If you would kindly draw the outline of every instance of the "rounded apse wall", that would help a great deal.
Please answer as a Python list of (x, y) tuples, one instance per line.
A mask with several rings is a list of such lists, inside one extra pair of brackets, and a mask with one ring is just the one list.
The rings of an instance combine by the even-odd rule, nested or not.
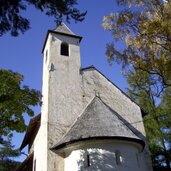
[(129, 171), (127, 170), (134, 171), (144, 171), (143, 166), (144, 164), (142, 156), (142, 149), (141, 145), (138, 144), (133, 142), (125, 141), (116, 141), (106, 140), (104, 141), (93, 141), (86, 143), (81, 142), (83, 143), (81, 144), (77, 143), (77, 145), (69, 148), (65, 153), (64, 163), (64, 171), (86, 171), (84, 170), (90, 171), (94, 170), (105, 171)]

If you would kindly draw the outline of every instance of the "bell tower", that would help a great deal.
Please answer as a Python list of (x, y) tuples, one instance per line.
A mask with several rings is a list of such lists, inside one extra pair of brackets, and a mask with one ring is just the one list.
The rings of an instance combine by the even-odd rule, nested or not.
[(54, 161), (54, 157), (57, 155), (53, 155), (53, 152), (49, 150), (63, 135), (68, 129), (78, 116), (80, 112), (82, 104), (81, 103), (80, 68), (80, 42), (82, 38), (71, 31), (66, 25), (62, 23), (54, 30), (49, 30), (46, 37), (42, 52), (44, 57), (43, 64), (43, 86), (42, 91), (43, 99), (42, 112), (41, 125), (47, 125), (46, 129), (47, 133), (47, 166), (48, 166), (47, 170), (53, 170), (56, 168), (51, 168), (58, 164), (48, 162)]

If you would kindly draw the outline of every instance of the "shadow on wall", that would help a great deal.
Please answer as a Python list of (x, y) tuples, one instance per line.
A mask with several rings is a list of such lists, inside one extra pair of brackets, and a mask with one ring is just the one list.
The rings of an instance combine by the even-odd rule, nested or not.
[(114, 153), (113, 153), (109, 151), (105, 151), (101, 149), (89, 149), (87, 150), (81, 150), (80, 155), (80, 160), (77, 161), (78, 167), (78, 171), (85, 171), (100, 170), (111, 171), (115, 170), (117, 171), (122, 166), (123, 168), (124, 159), (119, 155), (119, 151), (117, 151)]

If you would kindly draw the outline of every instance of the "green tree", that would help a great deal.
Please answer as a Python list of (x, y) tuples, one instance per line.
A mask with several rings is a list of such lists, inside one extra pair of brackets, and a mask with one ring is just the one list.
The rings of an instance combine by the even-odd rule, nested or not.
[(30, 89), (28, 86), (22, 85), (23, 77), (21, 74), (7, 70), (2, 70), (1, 68), (0, 73), (0, 137), (2, 140), (2, 136), (12, 136), (12, 131), (20, 132), (24, 132), (26, 128), (26, 126), (24, 118), (24, 113), (28, 114), (29, 116), (33, 116), (34, 114), (32, 107), (41, 104), (41, 94), (40, 92), (33, 89)]
[(168, 169), (170, 169), (171, 159), (171, 152), (170, 154), (171, 148), (171, 107), (170, 103), (171, 99), (171, 89), (167, 88), (160, 99), (155, 97), (155, 92), (152, 85), (156, 83), (152, 81), (154, 77), (144, 71), (137, 71), (136, 73), (134, 72), (129, 72), (127, 79), (128, 83), (129, 83), (130, 87), (128, 90), (129, 95), (136, 101), (144, 108), (145, 108), (148, 114), (149, 115), (145, 116), (144, 121), (147, 137), (150, 149), (152, 156), (153, 167), (162, 167), (165, 163)]
[(15, 169), (20, 163), (21, 162), (14, 161), (13, 158), (18, 157), (21, 155), (20, 151), (18, 149), (14, 149), (14, 147), (11, 142), (11, 138), (6, 139), (8, 140), (3, 141), (2, 145), (1, 143), (0, 154), (0, 171), (11, 171), (15, 170)]
[[(107, 44), (106, 53), (110, 65), (114, 62), (121, 64), (123, 72), (126, 77), (130, 87), (128, 91), (131, 97), (138, 102), (141, 106), (145, 108), (148, 113), (144, 120), (145, 127), (150, 148), (152, 154), (153, 166), (161, 166), (166, 163), (167, 168), (170, 168), (171, 155), (171, 125), (170, 127), (171, 108), (170, 104), (171, 98), (170, 94), (171, 84), (171, 11), (171, 0), (116, 0), (120, 8), (119, 12), (112, 12), (107, 16), (104, 17), (103, 22), (103, 27), (112, 33), (113, 42)], [(122, 47), (117, 45), (117, 43), (122, 44)]]
[[(112, 63), (113, 61), (118, 63), (122, 65), (124, 71), (126, 71), (130, 69), (141, 70), (153, 75), (153, 79), (156, 83), (157, 88), (156, 95), (160, 95), (166, 87), (171, 86), (171, 28), (171, 1), (169, 0), (117, 0), (119, 6), (122, 7), (119, 13), (113, 12), (108, 15), (104, 17), (103, 24), (104, 29), (108, 30), (112, 33), (115, 43), (108, 43), (106, 53), (108, 57), (109, 62)], [(123, 46), (123, 49), (117, 47), (116, 45), (117, 41), (122, 42)]]
[(81, 13), (75, 6), (77, 5), (77, 0), (46, 0), (48, 1), (40, 0), (29, 0), (25, 1), (17, 0), (12, 1), (14, 0), (7, 1), (1, 0), (0, 3), (0, 36), (8, 32), (10, 32), (12, 36), (18, 36), (19, 32), (23, 33), (30, 28), (30, 23), (29, 19), (25, 18), (24, 15), (23, 11), (26, 11), (28, 6), (32, 5), (33, 6), (38, 10), (45, 13), (48, 16), (54, 17), (56, 24), (60, 24), (64, 18), (69, 23), (71, 19), (75, 20), (75, 22), (84, 20), (83, 19), (86, 14), (86, 12)]
[(19, 156), (20, 154), (19, 150), (14, 149), (14, 147), (11, 142), (13, 134), (14, 131), (19, 132), (24, 132), (26, 129), (26, 125), (24, 115), (34, 116), (34, 112), (32, 108), (34, 106), (40, 105), (41, 103), (41, 94), (40, 92), (33, 89), (31, 89), (27, 86), (23, 85), (22, 80), (23, 82), (23, 75), (20, 74), (9, 70), (5, 70), (1, 69), (0, 72), (0, 170), (7, 171), (14, 170), (19, 163), (14, 160), (14, 158)]

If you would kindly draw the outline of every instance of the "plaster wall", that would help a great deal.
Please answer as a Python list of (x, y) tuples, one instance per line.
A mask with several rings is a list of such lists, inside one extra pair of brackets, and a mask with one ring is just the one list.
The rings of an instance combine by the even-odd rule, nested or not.
[(47, 139), (47, 124), (45, 124), (41, 126), (39, 130), (37, 135), (33, 144), (34, 148), (34, 157), (33, 161), (36, 161), (36, 170), (39, 171), (47, 171), (48, 169), (47, 170), (48, 160), (48, 153), (47, 142), (48, 144)]
[[(146, 171), (148, 170), (143, 160), (142, 159), (142, 154), (140, 150), (139, 151), (139, 147), (134, 144), (127, 142), (121, 142), (117, 141), (109, 142), (105, 141), (107, 142), (102, 142), (98, 144), (96, 141), (94, 145), (93, 142), (91, 145), (85, 146), (77, 150), (74, 150), (70, 153), (66, 153), (66, 157), (67, 156), (64, 160), (65, 165), (64, 170), (65, 171), (90, 171), (94, 170), (99, 171), (129, 171), (127, 170), (134, 171)], [(89, 155), (89, 162), (90, 166), (87, 166), (86, 157), (86, 153), (90, 154)], [(116, 156), (119, 150), (120, 155), (119, 157), (120, 163), (117, 163), (117, 162)]]
[(41, 125), (42, 125), (48, 122), (48, 111), (49, 95), (49, 87), (50, 71), (50, 57), (51, 51), (49, 50), (51, 50), (50, 46), (51, 48), (51, 44), (52, 36), (50, 35), (49, 34), (46, 45), (44, 49), (43, 56), (43, 71), (42, 88), (42, 99), (41, 116)]
[[(34, 161), (36, 161), (36, 170), (41, 171), (47, 171), (48, 161), (48, 101), (49, 95), (48, 97), (49, 89), (48, 90), (49, 82), (49, 67), (48, 69), (49, 64), (50, 44), (51, 36), (49, 36), (45, 47), (43, 55), (44, 55), (43, 60), (43, 68), (42, 93), (42, 98), (41, 117), (41, 122), (39, 130), (36, 136), (31, 148), (30, 149), (31, 151), (34, 150)], [(34, 166), (33, 167), (34, 169)]]
[[(48, 106), (49, 138), (49, 145), (51, 146), (58, 141), (61, 137), (75, 120), (78, 116), (82, 107), (82, 104), (80, 100), (81, 89), (80, 86), (80, 53), (79, 40), (78, 38), (63, 36), (65, 35), (52, 34), (50, 50), (49, 65), (53, 66), (53, 70), (49, 72), (49, 92), (48, 96), (49, 96)], [(60, 46), (62, 42), (67, 42), (69, 45), (69, 56), (60, 55)]]
[[(49, 75), (47, 80), (46, 77), (44, 81), (48, 80), (48, 84), (47, 89), (48, 94), (45, 94), (44, 98), (45, 98), (48, 105), (47, 108), (48, 113), (46, 118), (48, 119), (48, 159), (47, 163), (49, 171), (58, 170), (62, 171), (63, 165), (63, 159), (59, 156), (51, 151), (50, 148), (58, 142), (63, 135), (69, 128), (79, 115), (82, 108), (81, 95), (80, 97), (81, 92), (80, 81), (80, 52), (79, 39), (77, 38), (63, 35), (50, 33), (48, 41), (46, 46), (49, 53), (48, 63), (45, 67), (47, 68), (45, 75)], [(67, 42), (69, 45), (69, 56), (65, 56), (60, 54), (60, 48), (62, 42)], [(49, 48), (48, 46), (49, 43)]]

